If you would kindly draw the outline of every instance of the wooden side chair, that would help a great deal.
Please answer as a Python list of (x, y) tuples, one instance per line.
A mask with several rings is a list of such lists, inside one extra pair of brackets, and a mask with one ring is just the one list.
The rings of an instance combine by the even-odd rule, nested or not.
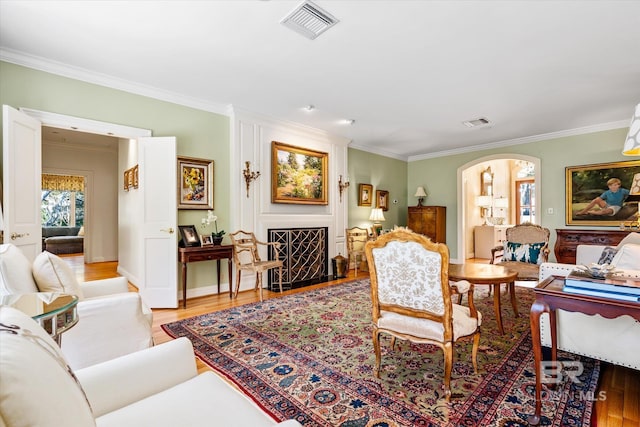
[(355, 265), (355, 274), (357, 277), (358, 269), (358, 265), (359, 261), (363, 261), (365, 258), (364, 250), (366, 242), (369, 240), (369, 232), (367, 229), (358, 227), (352, 227), (345, 230), (346, 231), (348, 258), (347, 263), (350, 268), (352, 260)]
[(472, 359), (474, 370), (477, 374), (477, 354), (480, 337), (481, 314), (475, 308), (473, 298), (474, 287), (471, 283), (465, 290), (468, 297), (469, 307), (452, 303), (452, 291), (448, 278), (449, 252), (445, 244), (433, 242), (425, 236), (403, 229), (399, 229), (385, 234), (366, 244), (365, 251), (369, 266), (371, 282), (373, 329), (373, 342), (376, 359), (374, 370), (375, 377), (379, 378), (381, 360), (380, 333), (391, 334), (391, 345), (393, 350), (396, 338), (418, 343), (434, 344), (442, 348), (444, 355), (444, 384), (446, 401), (450, 401), (451, 393), (450, 384), (454, 353), (453, 346), (459, 339), (468, 338), (473, 340)]
[[(253, 232), (248, 232), (240, 230), (230, 234), (233, 247), (233, 258), (236, 274), (236, 284), (234, 297), (237, 297), (241, 279), (241, 271), (248, 271), (254, 272), (256, 276), (255, 289), (259, 289), (260, 302), (263, 300), (263, 282), (262, 280), (263, 272), (275, 268), (279, 268), (279, 288), (282, 293), (282, 271), (283, 263), (280, 259), (279, 252), (280, 246), (280, 242), (262, 242), (257, 240)], [(262, 260), (259, 251), (260, 248), (270, 248), (273, 252), (273, 260)]]
[(506, 232), (506, 239), (503, 245), (497, 246), (491, 250), (492, 256), (491, 263), (503, 266), (518, 273), (518, 280), (538, 280), (540, 263), (547, 262), (549, 251), (549, 241), (550, 233), (549, 229), (530, 223), (523, 223), (507, 229)]

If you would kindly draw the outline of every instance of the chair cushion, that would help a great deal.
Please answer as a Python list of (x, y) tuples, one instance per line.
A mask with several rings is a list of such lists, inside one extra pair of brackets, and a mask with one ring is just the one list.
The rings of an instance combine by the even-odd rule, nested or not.
[(32, 271), (38, 288), (41, 292), (57, 292), (75, 295), (81, 300), (83, 299), (82, 291), (73, 271), (67, 263), (59, 257), (46, 251), (39, 254), (36, 258), (33, 263)]
[(628, 243), (619, 248), (616, 254), (612, 260), (611, 264), (618, 269), (629, 270), (640, 270), (640, 244), (634, 244)]
[[(444, 333), (444, 327), (442, 323), (382, 310), (377, 325), (379, 328), (386, 329), (424, 339), (430, 339), (442, 342)], [(452, 304), (453, 312), (453, 327), (454, 341), (461, 337), (469, 335), (475, 332), (482, 322), (482, 315), (477, 311), (478, 319), (470, 317), (470, 308), (456, 304)]]
[(5, 306), (0, 306), (0, 334), (2, 342), (0, 350), (0, 424), (9, 426), (70, 427), (85, 427), (95, 425), (92, 413), (81, 386), (76, 382), (58, 346), (48, 334), (32, 319), (18, 310)]
[(503, 257), (503, 261), (514, 261), (525, 262), (534, 264), (538, 264), (542, 262), (542, 257), (540, 257), (540, 253), (546, 244), (545, 242), (531, 243), (524, 243), (506, 242)]
[(27, 258), (19, 248), (12, 244), (2, 244), (0, 247), (0, 296), (27, 293), (38, 292), (31, 270), (31, 264)]

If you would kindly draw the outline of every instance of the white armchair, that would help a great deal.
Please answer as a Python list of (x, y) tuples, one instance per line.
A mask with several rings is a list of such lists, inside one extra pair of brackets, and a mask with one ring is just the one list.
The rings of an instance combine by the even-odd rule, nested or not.
[(16, 245), (4, 244), (0, 246), (0, 296), (36, 292), (62, 292), (77, 295), (80, 300), (77, 307), (80, 322), (62, 335), (62, 350), (72, 368), (78, 369), (153, 346), (152, 327), (152, 311), (142, 303), (140, 295), (134, 292), (129, 292), (126, 278), (122, 277), (78, 283), (72, 270), (61, 258), (47, 252), (40, 253), (32, 265)]
[(279, 426), (300, 427), (298, 421), (290, 420), (278, 424), (250, 400), (212, 371), (198, 375), (192, 345), (188, 339), (182, 338), (73, 372), (66, 365), (66, 360), (55, 343), (35, 321), (16, 309), (0, 306), (0, 421), (1, 426), (78, 427), (97, 426), (101, 427), (176, 426)]
[[(620, 365), (640, 370), (640, 323), (630, 316), (623, 316), (613, 319), (607, 319), (598, 315), (590, 316), (581, 313), (567, 312), (559, 309), (556, 314), (557, 318), (557, 348), (563, 350)], [(633, 277), (640, 277), (640, 245), (622, 242), (618, 247), (618, 251), (611, 264)], [(597, 263), (605, 247), (597, 245), (578, 245), (576, 257), (577, 264), (584, 264)], [(551, 275), (566, 276), (575, 269), (575, 265), (555, 263), (543, 263), (540, 267), (539, 278), (540, 282)], [(540, 325), (542, 344), (546, 346), (551, 346), (549, 322), (549, 317), (546, 313), (541, 316)]]

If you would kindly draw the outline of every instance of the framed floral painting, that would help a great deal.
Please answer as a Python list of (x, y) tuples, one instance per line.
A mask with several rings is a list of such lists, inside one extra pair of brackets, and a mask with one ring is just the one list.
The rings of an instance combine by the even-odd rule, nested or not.
[(214, 161), (210, 160), (186, 157), (178, 157), (178, 209), (196, 209), (211, 210), (214, 208), (213, 197), (213, 185)]
[(328, 157), (327, 153), (312, 150), (293, 146), (275, 141), (272, 141), (272, 203), (306, 204), (323, 205), (328, 205), (327, 190), (327, 177)]

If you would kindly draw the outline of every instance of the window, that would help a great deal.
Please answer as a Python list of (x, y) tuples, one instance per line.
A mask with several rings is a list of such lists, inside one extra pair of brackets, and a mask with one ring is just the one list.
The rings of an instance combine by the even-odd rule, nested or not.
[(525, 222), (536, 223), (535, 212), (535, 181), (531, 179), (532, 180), (516, 180), (516, 224), (521, 224)]
[(60, 175), (42, 174), (42, 183), (41, 214), (42, 226), (48, 227), (57, 226), (80, 226), (84, 225), (85, 202), (84, 187), (84, 177)]

